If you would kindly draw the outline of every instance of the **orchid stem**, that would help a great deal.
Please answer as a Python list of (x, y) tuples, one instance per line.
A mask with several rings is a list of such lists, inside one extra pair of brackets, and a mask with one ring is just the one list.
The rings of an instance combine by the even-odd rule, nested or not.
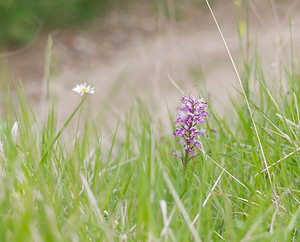
[(189, 154), (188, 151), (185, 151), (185, 155), (183, 161), (182, 159), (183, 169), (183, 175), (187, 174), (186, 173), (187, 166), (188, 162), (189, 158), (188, 160), (189, 156), (188, 158)]

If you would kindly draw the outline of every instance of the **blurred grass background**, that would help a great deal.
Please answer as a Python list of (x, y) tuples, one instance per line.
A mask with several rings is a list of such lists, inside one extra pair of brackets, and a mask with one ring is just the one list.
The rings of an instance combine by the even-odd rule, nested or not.
[(153, 0), (140, 0), (142, 1), (128, 0), (125, 1), (119, 0), (42, 0), (38, 1), (28, 0), (0, 0), (0, 49), (3, 49), (21, 45), (28, 42), (38, 33), (41, 28), (48, 29), (53, 29), (65, 27), (76, 26), (78, 27), (83, 24), (114, 9), (126, 11), (135, 10), (134, 5), (143, 4), (147, 4), (156, 9), (162, 9), (167, 10), (171, 5), (172, 11), (178, 11), (181, 5), (189, 3), (195, 4), (197, 6), (202, 6), (205, 1), (187, 0)]
[(51, 1), (47, 0), (35, 1), (13, 0), (2, 0), (0, 3), (0, 21), (1, 25), (0, 36), (0, 45), (17, 45), (26, 43), (33, 37), (41, 25), (42, 26), (48, 28), (54, 28), (66, 26), (74, 24), (78, 24), (88, 20), (106, 10), (109, 5), (116, 4), (118, 1), (100, 0), (53, 0)]

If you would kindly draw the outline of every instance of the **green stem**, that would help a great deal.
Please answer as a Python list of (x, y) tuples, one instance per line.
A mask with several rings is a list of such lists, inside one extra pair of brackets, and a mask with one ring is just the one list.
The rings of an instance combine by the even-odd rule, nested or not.
[[(79, 109), (79, 115), (77, 123), (77, 125), (75, 137), (75, 144), (74, 142), (75, 148), (77, 146), (78, 136), (78, 132), (80, 124), (81, 117), (83, 106), (82, 104)], [(85, 98), (84, 96), (83, 98)]]
[(75, 115), (81, 107), (86, 99), (86, 96), (83, 96), (80, 103), (79, 103), (75, 109), (71, 114), (64, 124), (62, 128), (59, 130), (57, 134), (54, 138), (50, 144), (47, 148), (40, 161), (39, 165), (45, 162), (46, 159), (49, 152), (52, 148), (55, 143), (61, 135), (62, 133), (69, 124)]
[(182, 159), (183, 169), (183, 174), (185, 177), (187, 166), (189, 155), (188, 151), (185, 151), (185, 155), (183, 161)]

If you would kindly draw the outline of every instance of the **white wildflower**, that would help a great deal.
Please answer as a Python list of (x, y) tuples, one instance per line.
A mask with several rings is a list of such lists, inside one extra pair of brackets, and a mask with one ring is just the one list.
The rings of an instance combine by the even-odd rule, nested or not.
[(76, 86), (76, 87), (72, 89), (75, 93), (76, 92), (82, 96), (86, 94), (91, 94), (95, 93), (95, 88), (90, 85), (88, 85), (85, 81), (84, 83), (77, 85)]
[(108, 217), (109, 215), (108, 211), (107, 210), (103, 210), (105, 211), (103, 212), (105, 217)]

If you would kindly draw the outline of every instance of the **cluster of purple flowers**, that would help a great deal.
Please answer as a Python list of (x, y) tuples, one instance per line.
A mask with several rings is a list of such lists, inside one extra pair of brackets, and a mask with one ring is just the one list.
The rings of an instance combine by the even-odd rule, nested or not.
[(184, 147), (185, 152), (184, 156), (179, 152), (173, 152), (172, 154), (177, 157), (181, 158), (183, 163), (187, 163), (189, 159), (194, 157), (198, 155), (196, 150), (202, 148), (202, 145), (200, 141), (200, 136), (205, 135), (205, 130), (199, 129), (199, 125), (203, 124), (207, 122), (205, 117), (208, 116), (208, 112), (206, 111), (207, 103), (202, 99), (197, 99), (192, 96), (183, 96), (181, 100), (181, 105), (176, 109), (180, 111), (179, 112), (175, 121), (176, 128), (174, 132), (173, 131), (174, 136), (179, 137), (178, 145), (179, 144)]

